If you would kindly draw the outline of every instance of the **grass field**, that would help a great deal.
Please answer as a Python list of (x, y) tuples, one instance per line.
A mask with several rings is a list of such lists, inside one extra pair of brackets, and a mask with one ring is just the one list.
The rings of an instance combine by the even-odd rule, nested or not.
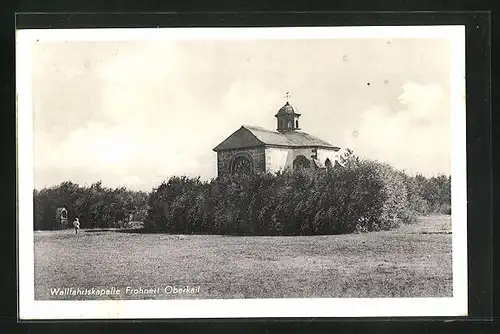
[[(122, 233), (115, 231), (82, 231), (76, 236), (72, 230), (58, 231), (36, 231), (34, 240), (35, 262), (35, 299), (131, 299), (208, 298), (353, 297), (452, 297), (452, 276), (451, 221), (449, 216), (421, 217), (417, 223), (391, 231), (344, 235), (296, 237), (244, 237), (201, 235), (178, 236), (163, 234)], [(93, 296), (58, 296), (51, 293), (53, 288), (108, 288), (121, 289), (121, 295)], [(186, 287), (199, 287), (199, 292), (191, 294), (166, 294), (164, 288), (168, 286)], [(131, 288), (159, 288), (160, 293), (144, 294), (124, 294), (127, 286)]]

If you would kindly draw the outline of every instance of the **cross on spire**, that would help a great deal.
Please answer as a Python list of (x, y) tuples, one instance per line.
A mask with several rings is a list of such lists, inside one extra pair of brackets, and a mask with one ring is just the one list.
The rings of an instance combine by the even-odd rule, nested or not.
[(288, 103), (290, 98), (291, 98), (291, 96), (289, 92), (286, 92), (285, 97), (286, 102)]

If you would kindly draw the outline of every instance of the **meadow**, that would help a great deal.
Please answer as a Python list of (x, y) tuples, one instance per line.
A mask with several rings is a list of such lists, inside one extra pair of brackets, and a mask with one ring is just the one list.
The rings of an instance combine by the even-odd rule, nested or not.
[[(385, 297), (452, 297), (452, 251), (451, 218), (447, 215), (418, 217), (417, 222), (388, 231), (335, 235), (297, 236), (234, 236), (212, 235), (177, 235), (158, 233), (133, 233), (116, 230), (82, 230), (77, 235), (71, 230), (34, 232), (35, 280), (35, 300), (59, 299), (159, 299), (182, 298), (273, 298), (294, 297), (298, 298)], [(121, 289), (122, 295), (90, 296), (60, 296), (51, 294), (51, 289), (57, 288), (90, 288)], [(192, 294), (163, 294), (165, 286), (199, 287), (199, 292)], [(123, 294), (126, 288), (161, 288), (162, 292), (144, 295)]]

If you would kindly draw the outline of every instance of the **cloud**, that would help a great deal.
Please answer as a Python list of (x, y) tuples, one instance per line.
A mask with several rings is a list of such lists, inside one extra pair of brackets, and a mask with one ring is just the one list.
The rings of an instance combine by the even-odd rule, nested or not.
[[(40, 142), (38, 152), (45, 152), (38, 157), (37, 169), (41, 171), (51, 169), (86, 171), (87, 175), (101, 178), (107, 186), (128, 185), (135, 188), (149, 189), (172, 175), (201, 176), (204, 180), (216, 176), (216, 155), (211, 149), (241, 125), (243, 119), (247, 123), (258, 123), (259, 119), (268, 119), (275, 124), (269, 108), (275, 102), (273, 94), (243, 75), (237, 78), (224, 78), (223, 72), (217, 88), (222, 98), (208, 101), (203, 97), (209, 97), (210, 93), (193, 94), (193, 90), (201, 89), (200, 85), (214, 85), (209, 81), (199, 82), (199, 76), (209, 70), (202, 60), (183, 57), (183, 50), (174, 44), (144, 45), (131, 52), (121, 52), (99, 72), (101, 109), (97, 118), (70, 132), (66, 139), (58, 142), (51, 147), (48, 139)], [(89, 178), (80, 172), (72, 181), (84, 183)], [(55, 179), (67, 174), (62, 172), (54, 175)], [(57, 183), (64, 180), (54, 179), (51, 183)]]
[[(303, 113), (301, 124), (305, 131), (338, 145), (350, 147), (363, 156), (385, 160), (401, 168), (412, 168), (423, 172), (446, 171), (449, 166), (448, 109), (441, 86), (447, 88), (448, 72), (442, 74), (430, 65), (420, 68), (417, 76), (411, 72), (410, 60), (414, 53), (392, 52), (377, 57), (380, 68), (374, 69), (371, 55), (367, 55), (365, 42), (348, 42), (341, 51), (349, 54), (349, 62), (341, 62), (341, 52), (333, 63), (330, 50), (339, 50), (337, 42), (331, 44), (324, 42), (307, 46), (293, 41), (263, 42), (170, 41), (163, 43), (127, 43), (81, 44), (68, 49), (56, 45), (44, 48), (53, 49), (55, 56), (48, 56), (38, 67), (43, 74), (37, 76), (36, 114), (40, 119), (35, 125), (35, 184), (38, 188), (68, 180), (87, 185), (100, 179), (108, 186), (128, 186), (147, 190), (173, 175), (200, 176), (207, 179), (216, 175), (216, 154), (211, 150), (244, 123), (275, 129), (274, 115), (284, 102), (283, 94), (291, 90), (293, 97), (291, 103)], [(405, 84), (399, 98), (400, 108), (395, 108), (400, 83), (409, 79), (419, 83), (422, 77), (442, 85)], [(375, 83), (368, 90), (362, 79), (366, 77), (390, 79), (390, 83), (379, 88)], [(345, 134), (345, 145), (340, 140), (347, 124), (358, 117)], [(419, 44), (418, 50), (432, 50)], [(344, 66), (349, 69), (348, 75), (343, 72)], [(446, 68), (440, 61), (439, 69)]]
[(345, 134), (345, 142), (359, 155), (388, 162), (398, 168), (406, 170), (411, 173), (423, 173), (427, 175), (433, 175), (437, 173), (450, 173), (450, 144), (449, 109), (442, 87), (436, 84), (422, 85), (410, 81), (402, 86), (403, 92), (398, 96), (402, 108), (398, 110), (392, 110), (386, 106), (372, 106), (361, 113), (357, 121), (349, 127)]
[[(174, 45), (167, 44), (160, 46), (141, 47), (132, 52), (120, 53), (100, 71), (101, 99), (99, 118), (84, 124), (69, 133), (65, 139), (57, 142), (49, 149), (50, 140), (41, 136), (37, 146), (37, 170), (51, 169), (83, 171), (94, 177), (101, 177), (107, 185), (114, 186), (128, 185), (147, 189), (173, 174), (198, 175), (200, 170), (205, 169), (199, 164), (206, 164), (205, 168), (213, 169), (211, 150), (201, 150), (203, 141), (192, 140), (200, 136), (200, 128), (205, 120), (195, 116), (191, 111), (202, 107), (198, 101), (186, 97), (184, 90), (189, 84), (182, 75), (187, 65), (179, 56)], [(204, 158), (199, 162), (193, 152), (204, 152)], [(79, 182), (87, 181), (84, 175), (79, 174), (74, 181)], [(50, 180), (56, 183), (64, 180)], [(186, 131), (177, 131), (180, 127)]]

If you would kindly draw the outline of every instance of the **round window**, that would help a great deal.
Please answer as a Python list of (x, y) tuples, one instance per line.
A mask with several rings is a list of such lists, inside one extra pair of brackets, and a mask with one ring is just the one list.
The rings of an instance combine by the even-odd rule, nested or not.
[(231, 172), (236, 174), (243, 173), (251, 173), (252, 171), (252, 166), (251, 161), (248, 157), (244, 156), (238, 156), (233, 160), (231, 168)]

